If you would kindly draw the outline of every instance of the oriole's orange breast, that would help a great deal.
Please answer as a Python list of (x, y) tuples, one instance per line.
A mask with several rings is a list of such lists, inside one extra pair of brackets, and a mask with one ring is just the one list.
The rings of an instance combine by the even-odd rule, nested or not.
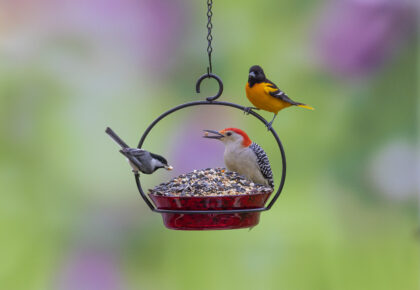
[(270, 90), (274, 90), (269, 87), (267, 83), (260, 83), (254, 84), (251, 88), (247, 82), (246, 87), (246, 93), (247, 97), (252, 104), (257, 108), (271, 112), (276, 113), (282, 109), (290, 106), (291, 104), (274, 97), (269, 94)]

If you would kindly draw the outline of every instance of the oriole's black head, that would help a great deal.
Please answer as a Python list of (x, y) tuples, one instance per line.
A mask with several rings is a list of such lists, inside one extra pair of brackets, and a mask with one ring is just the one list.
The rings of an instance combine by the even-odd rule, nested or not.
[(260, 66), (256, 65), (255, 65), (251, 67), (249, 71), (249, 75), (248, 82), (250, 87), (251, 87), (256, 83), (260, 83), (265, 81), (266, 77), (263, 70)]

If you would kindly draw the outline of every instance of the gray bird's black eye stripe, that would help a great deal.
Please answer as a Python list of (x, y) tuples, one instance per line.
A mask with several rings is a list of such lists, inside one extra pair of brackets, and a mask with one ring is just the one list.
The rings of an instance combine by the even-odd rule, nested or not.
[(156, 154), (150, 153), (152, 157), (158, 160), (164, 164), (167, 165), (168, 163), (166, 159), (162, 156)]

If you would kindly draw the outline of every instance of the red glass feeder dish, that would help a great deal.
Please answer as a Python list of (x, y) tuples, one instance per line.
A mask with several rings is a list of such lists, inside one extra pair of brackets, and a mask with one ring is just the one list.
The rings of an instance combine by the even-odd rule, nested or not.
[[(188, 213), (181, 213), (163, 212), (162, 215), (165, 226), (170, 229), (183, 230), (210, 230), (233, 229), (252, 227), (256, 226), (259, 222), (260, 212), (224, 213), (228, 210), (243, 209), (257, 209), (263, 207), (266, 201), (269, 197), (271, 193), (261, 193), (257, 194), (250, 194), (218, 196), (193, 196), (189, 197), (171, 196), (167, 196), (148, 194), (158, 209), (163, 210), (181, 210)], [(222, 213), (195, 214), (191, 214), (191, 211), (202, 211), (205, 210), (216, 210)]]
[[(164, 224), (168, 229), (185, 230), (211, 230), (234, 229), (253, 227), (259, 223), (260, 212), (269, 210), (278, 198), (284, 185), (286, 170), (286, 162), (284, 150), (281, 141), (272, 126), (269, 130), (278, 144), (282, 160), (282, 172), (280, 184), (274, 196), (266, 207), (264, 206), (271, 194), (270, 192), (251, 194), (208, 196), (186, 196), (162, 195), (148, 194), (153, 203), (149, 199), (144, 192), (141, 185), (139, 173), (135, 173), (135, 179), (140, 195), (152, 211), (157, 212), (162, 214)], [(246, 107), (234, 103), (215, 101), (222, 94), (223, 88), (223, 84), (219, 77), (211, 73), (207, 73), (200, 77), (196, 86), (196, 91), (200, 93), (200, 84), (203, 79), (208, 78), (215, 78), (219, 84), (219, 91), (215, 96), (206, 98), (206, 101), (196, 101), (183, 104), (169, 110), (164, 113), (151, 123), (142, 136), (137, 148), (141, 148), (146, 138), (154, 126), (165, 117), (177, 111), (187, 107), (206, 105), (218, 105), (232, 107), (248, 113), (258, 119), (267, 126), (268, 122), (258, 114), (253, 111), (248, 111)]]

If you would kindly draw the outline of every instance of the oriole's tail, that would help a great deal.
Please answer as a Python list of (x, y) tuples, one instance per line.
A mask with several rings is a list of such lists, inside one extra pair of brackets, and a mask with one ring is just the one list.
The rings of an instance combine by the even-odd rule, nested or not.
[(300, 103), (296, 105), (299, 107), (306, 108), (307, 109), (314, 110), (314, 108), (310, 106), (305, 104)]

